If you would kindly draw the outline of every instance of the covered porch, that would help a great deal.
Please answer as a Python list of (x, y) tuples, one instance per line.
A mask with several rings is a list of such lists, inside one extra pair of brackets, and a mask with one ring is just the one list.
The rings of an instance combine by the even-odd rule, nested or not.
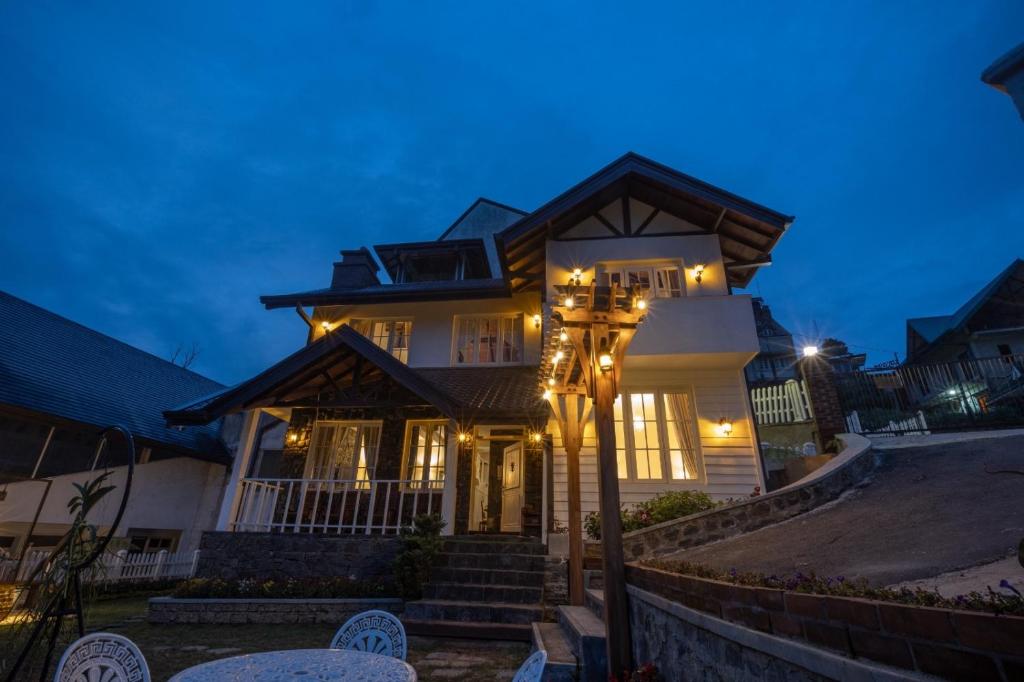
[(490, 369), (410, 368), (348, 326), (342, 326), (246, 382), (167, 413), (168, 424), (176, 426), (203, 424), (224, 417), (226, 439), (233, 441), (235, 454), (215, 529), (234, 532), (394, 535), (410, 525), (415, 515), (437, 513), (447, 522), (445, 533), (492, 532), (543, 534), (547, 527), (551, 452), (544, 432), (545, 405), (536, 398), (536, 369), (525, 367)]

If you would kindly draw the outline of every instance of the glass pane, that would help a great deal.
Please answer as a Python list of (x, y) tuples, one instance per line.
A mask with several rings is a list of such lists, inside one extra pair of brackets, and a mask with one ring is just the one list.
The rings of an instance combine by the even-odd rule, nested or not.
[(691, 412), (692, 408), (687, 394), (663, 394), (668, 444), (669, 460), (672, 478), (677, 480), (692, 479), (697, 477), (696, 465), (695, 440), (692, 424), (693, 416)]
[(631, 287), (638, 284), (641, 288), (649, 289), (651, 285), (650, 271), (646, 270), (627, 270), (628, 281), (627, 284)]
[(662, 269), (657, 271), (657, 280), (656, 295), (659, 297), (681, 297), (681, 291), (679, 275), (678, 269), (672, 268), (670, 269)]
[(656, 479), (662, 477), (661, 466), (661, 455), (655, 399), (655, 394), (651, 393), (631, 394), (630, 399), (637, 479)]
[(502, 321), (502, 362), (507, 363), (514, 361), (516, 357), (515, 320), (512, 318), (504, 318)]
[(626, 442), (624, 434), (624, 429), (621, 394), (616, 399), (613, 405), (616, 444), (617, 472), (619, 479), (628, 479), (628, 472), (626, 456)]

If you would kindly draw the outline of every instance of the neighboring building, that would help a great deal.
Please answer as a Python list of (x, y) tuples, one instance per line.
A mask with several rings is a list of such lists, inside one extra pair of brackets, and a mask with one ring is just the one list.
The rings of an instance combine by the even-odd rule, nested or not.
[(862, 368), (866, 362), (866, 353), (851, 353), (845, 342), (832, 338), (826, 338), (822, 343), (819, 352), (819, 356), (825, 359), (829, 364), (834, 372), (841, 373), (848, 373), (856, 371)]
[[(267, 308), (294, 308), (309, 327), (309, 344), (248, 381), (165, 413), (171, 425), (205, 425), (228, 414), (246, 415), (217, 526), (221, 530), (392, 534), (416, 512), (441, 511), (449, 533), (508, 532), (542, 536), (568, 519), (565, 457), (537, 375), (544, 343), (557, 341), (546, 307), (576, 267), (585, 282), (639, 284), (651, 293), (650, 313), (627, 354), (617, 412), (621, 502), (633, 504), (665, 490), (704, 490), (718, 500), (749, 495), (756, 485), (764, 487), (743, 368), (760, 351), (750, 297), (731, 291), (747, 285), (793, 219), (634, 154), (628, 154), (534, 211), (521, 211), (481, 199), (435, 241), (380, 245), (373, 248), (390, 282), (382, 281), (380, 268), (367, 248), (343, 251), (328, 288), (261, 298)], [(583, 514), (598, 509), (595, 437), (591, 420), (581, 456)], [(262, 425), (275, 422), (287, 428), (261, 434)], [(734, 424), (730, 434), (719, 429), (723, 418)]]
[(792, 334), (773, 317), (769, 307), (761, 297), (752, 298), (753, 311), (760, 351), (756, 357), (745, 369), (747, 381), (753, 385), (778, 383), (797, 378), (796, 361), (797, 357)]
[[(73, 485), (93, 478), (100, 432), (109, 425), (122, 425), (132, 433), (137, 450), (137, 465), (126, 512), (117, 535), (138, 551), (181, 550), (196, 548), (201, 531), (213, 527), (229, 456), (220, 439), (219, 423), (186, 430), (167, 428), (161, 412), (174, 405), (224, 388), (220, 384), (0, 291), (0, 490), (0, 548), (17, 555), (26, 542), (39, 549), (53, 546), (68, 528), (71, 518), (65, 506), (75, 493)], [(112, 522), (120, 496), (120, 488), (103, 500), (90, 520), (105, 529)], [(126, 466), (113, 466), (113, 481), (123, 484)], [(122, 455), (119, 442), (110, 452)], [(99, 455), (101, 464), (109, 461), (107, 455)], [(123, 457), (109, 463), (123, 464)]]
[(1021, 43), (998, 59), (983, 72), (981, 78), (983, 82), (1009, 95), (1012, 99), (1023, 119), (1024, 117), (1024, 43)]
[(1024, 354), (1024, 261), (1018, 258), (955, 312), (951, 315), (907, 319), (907, 364), (947, 362), (958, 360), (1005, 357)]

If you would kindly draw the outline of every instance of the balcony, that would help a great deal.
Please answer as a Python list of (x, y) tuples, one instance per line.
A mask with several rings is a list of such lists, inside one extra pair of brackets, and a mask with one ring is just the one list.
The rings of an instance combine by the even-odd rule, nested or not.
[(440, 513), (444, 480), (368, 480), (246, 478), (240, 481), (239, 501), (234, 519), (229, 525), (229, 530), (239, 532), (316, 533), (383, 535), (395, 535), (412, 524), (412, 519), (419, 514)]

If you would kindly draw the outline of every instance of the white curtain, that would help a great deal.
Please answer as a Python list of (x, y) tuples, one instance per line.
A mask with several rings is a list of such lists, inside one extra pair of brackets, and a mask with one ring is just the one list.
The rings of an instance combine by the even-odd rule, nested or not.
[(682, 452), (683, 461), (687, 478), (697, 478), (699, 473), (696, 458), (696, 436), (693, 423), (691, 402), (688, 394), (682, 393), (665, 393), (665, 404), (670, 413), (670, 421), (669, 428), (675, 429)]

